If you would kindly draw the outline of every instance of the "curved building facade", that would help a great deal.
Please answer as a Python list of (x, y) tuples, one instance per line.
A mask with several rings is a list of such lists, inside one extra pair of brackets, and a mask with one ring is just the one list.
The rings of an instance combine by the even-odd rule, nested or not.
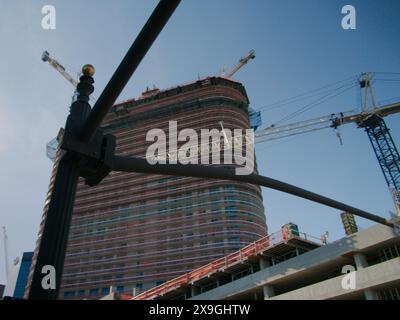
[[(113, 172), (96, 187), (87, 187), (81, 180), (78, 186), (70, 232), (60, 295), (61, 299), (97, 298), (108, 294), (111, 286), (118, 292), (137, 294), (239, 249), (267, 234), (261, 191), (258, 186), (243, 183), (196, 178)], [(178, 130), (188, 128), (195, 129), (197, 133), (202, 129), (221, 129), (221, 121), (225, 129), (249, 129), (248, 100), (244, 87), (239, 83), (223, 78), (207, 78), (193, 83), (163, 91), (150, 90), (137, 100), (131, 100), (113, 107), (103, 125), (104, 130), (117, 136), (117, 154), (144, 157), (151, 142), (146, 142), (146, 133), (153, 128), (162, 129), (168, 133), (170, 121), (177, 121)]]

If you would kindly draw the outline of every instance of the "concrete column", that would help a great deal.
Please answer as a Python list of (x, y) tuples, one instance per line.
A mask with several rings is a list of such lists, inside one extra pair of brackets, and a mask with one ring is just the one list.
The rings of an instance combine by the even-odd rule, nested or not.
[(368, 268), (368, 263), (366, 259), (365, 255), (364, 255), (360, 253), (355, 253), (357, 254), (354, 254), (353, 258), (355, 262), (357, 270), (366, 268), (367, 266)]
[(265, 269), (271, 266), (271, 265), (270, 261), (266, 258), (264, 257), (260, 257), (259, 264), (261, 270)]
[(264, 300), (266, 300), (274, 296), (275, 295), (273, 286), (269, 285), (264, 285), (263, 288)]
[(200, 294), (200, 288), (192, 285), (190, 288), (191, 292), (191, 297), (193, 297), (199, 294)]
[[(360, 253), (355, 253), (357, 254), (354, 254), (353, 258), (355, 262), (357, 270), (361, 270), (367, 267), (368, 267), (368, 263), (366, 259), (365, 255), (364, 255)], [(365, 289), (364, 291), (364, 295), (366, 300), (379, 300), (379, 298), (377, 294), (374, 290), (370, 289)]]
[(364, 295), (367, 301), (368, 300), (379, 300), (379, 297), (375, 291), (371, 289), (367, 289), (365, 290), (364, 291)]
[[(274, 290), (274, 288), (270, 285), (264, 285), (263, 288), (264, 299), (267, 299), (274, 296), (275, 295)], [(260, 257), (259, 261), (259, 265), (261, 270), (265, 269), (271, 266), (271, 264), (270, 260), (264, 257)]]

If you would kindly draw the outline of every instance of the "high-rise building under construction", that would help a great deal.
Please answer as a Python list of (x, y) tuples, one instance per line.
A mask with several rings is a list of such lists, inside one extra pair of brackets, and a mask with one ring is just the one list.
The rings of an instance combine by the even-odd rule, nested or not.
[[(78, 185), (70, 231), (60, 293), (60, 299), (98, 298), (107, 294), (112, 286), (119, 292), (139, 293), (216, 259), (233, 252), (267, 234), (261, 191), (258, 186), (236, 182), (197, 178), (113, 172), (96, 187), (85, 186), (82, 179)], [(168, 133), (169, 121), (176, 121), (180, 130), (186, 128), (194, 129), (198, 132), (202, 129), (224, 128), (229, 129), (245, 129), (250, 128), (248, 106), (249, 102), (245, 89), (240, 83), (224, 78), (212, 77), (162, 91), (157, 89), (147, 90), (138, 100), (131, 100), (114, 106), (103, 123), (103, 129), (117, 137), (117, 154), (144, 157), (148, 146), (154, 142), (146, 142), (146, 133), (153, 128), (162, 129)]]

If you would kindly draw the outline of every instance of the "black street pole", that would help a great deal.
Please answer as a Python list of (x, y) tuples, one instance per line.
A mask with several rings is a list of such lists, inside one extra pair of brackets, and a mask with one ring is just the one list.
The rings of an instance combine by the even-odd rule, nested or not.
[[(84, 178), (87, 184), (94, 185), (100, 182), (110, 171), (109, 163), (114, 153), (115, 143), (115, 138), (110, 135), (103, 136), (99, 128), (103, 119), (115, 101), (149, 49), (179, 4), (181, 0), (160, 0), (160, 1), (101, 95), (92, 110), (88, 102), (89, 96), (93, 91), (93, 67), (84, 68), (83, 73), (77, 88), (79, 94), (77, 100), (71, 106), (70, 114), (67, 120), (60, 152), (64, 153), (59, 161), (48, 207), (39, 235), (37, 250), (35, 251), (31, 268), (32, 273), (27, 296), (30, 299), (53, 300), (58, 298), (63, 269), (68, 237), (77, 185), (80, 176)], [(55, 270), (55, 288), (48, 288), (42, 283), (47, 275), (44, 266), (49, 266)]]
[[(59, 161), (48, 209), (47, 210), (43, 226), (38, 241), (40, 241), (37, 252), (35, 252), (33, 260), (35, 264), (33, 267), (33, 273), (28, 296), (29, 299), (52, 300), (57, 299), (63, 270), (66, 249), (75, 196), (79, 176), (78, 157), (70, 152), (64, 152)], [(78, 93), (77, 100), (73, 102), (70, 108), (70, 114), (67, 119), (65, 127), (65, 135), (77, 136), (79, 129), (91, 110), (89, 103), (89, 95), (94, 91), (93, 82), (93, 68), (90, 66), (85, 66), (77, 88)], [(55, 272), (55, 289), (47, 288), (42, 282), (46, 275), (43, 271), (45, 266), (53, 267)]]

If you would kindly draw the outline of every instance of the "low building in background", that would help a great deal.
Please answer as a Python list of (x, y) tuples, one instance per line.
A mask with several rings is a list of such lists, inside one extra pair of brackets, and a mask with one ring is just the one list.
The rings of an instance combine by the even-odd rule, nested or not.
[(5, 285), (0, 284), (0, 299), (4, 298), (3, 297), (4, 292), (5, 288)]
[(311, 300), (336, 299), (375, 300), (400, 300), (400, 237), (393, 228), (381, 225), (376, 225), (325, 245), (318, 244), (315, 238), (300, 232), (295, 224), (287, 224), (280, 231), (263, 238), (244, 248), (195, 270), (133, 297), (122, 296), (118, 299), (139, 300), (176, 300), (180, 299), (201, 300)]
[(24, 252), (23, 254), (15, 259), (13, 265), (9, 271), (9, 277), (5, 289), (4, 293), (4, 297), (23, 298), (25, 289), (27, 283), (29, 272), (30, 267), (32, 262), (33, 252)]

